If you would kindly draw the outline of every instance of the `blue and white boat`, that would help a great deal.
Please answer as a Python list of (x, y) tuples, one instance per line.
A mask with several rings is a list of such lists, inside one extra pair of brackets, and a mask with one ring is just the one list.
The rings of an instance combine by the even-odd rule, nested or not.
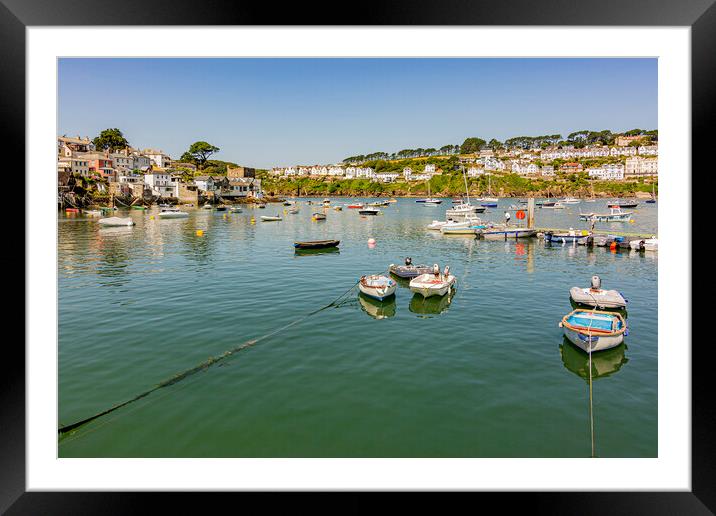
[(561, 244), (572, 243), (584, 243), (589, 238), (590, 234), (588, 231), (584, 230), (578, 233), (577, 231), (571, 230), (567, 233), (562, 233), (544, 232), (544, 242)]
[(586, 352), (599, 351), (615, 347), (623, 343), (627, 330), (626, 322), (621, 313), (582, 309), (576, 309), (563, 317), (559, 324), (568, 340)]

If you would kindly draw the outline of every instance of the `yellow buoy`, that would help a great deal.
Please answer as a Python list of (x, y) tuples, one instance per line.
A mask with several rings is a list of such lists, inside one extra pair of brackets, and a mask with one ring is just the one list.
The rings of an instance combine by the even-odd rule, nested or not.
[(205, 231), (198, 229), (200, 230), (196, 230), (196, 236), (203, 236), (204, 232)]
[(150, 218), (150, 220), (154, 220), (155, 216), (154, 218), (154, 215), (151, 215)]

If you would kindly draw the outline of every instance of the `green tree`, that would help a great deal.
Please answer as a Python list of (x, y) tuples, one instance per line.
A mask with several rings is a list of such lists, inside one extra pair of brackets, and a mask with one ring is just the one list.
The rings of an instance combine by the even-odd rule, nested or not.
[(483, 139), (475, 137), (466, 138), (460, 148), (461, 153), (465, 154), (478, 152), (487, 143)]
[(182, 157), (182, 158), (187, 154), (191, 155), (194, 161), (200, 169), (202, 168), (210, 156), (220, 150), (219, 148), (204, 141), (197, 141), (191, 145), (186, 153)]
[(498, 140), (494, 138), (492, 139), (491, 139), (487, 145), (488, 147), (494, 151), (496, 151), (502, 148), (503, 148), (503, 144)]
[(111, 152), (128, 147), (129, 143), (124, 137), (121, 131), (116, 128), (102, 130), (100, 135), (93, 139), (93, 143), (97, 149), (106, 150)]

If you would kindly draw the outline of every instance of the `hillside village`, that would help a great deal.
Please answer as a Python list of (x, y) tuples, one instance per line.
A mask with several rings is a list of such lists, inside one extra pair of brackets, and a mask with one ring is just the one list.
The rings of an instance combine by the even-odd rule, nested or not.
[(57, 162), (58, 186), (60, 198), (72, 204), (78, 202), (73, 192), (89, 190), (98, 197), (106, 194), (129, 203), (174, 202), (193, 204), (207, 201), (236, 202), (248, 200), (260, 200), (263, 196), (260, 179), (256, 174), (256, 169), (242, 166), (226, 166), (224, 174), (203, 175), (195, 163), (173, 160), (160, 149), (137, 149), (128, 146), (118, 150), (98, 150), (90, 138), (59, 136), (57, 140), (58, 157)]
[[(550, 178), (583, 172), (588, 179), (618, 181), (645, 178), (654, 178), (658, 176), (658, 144), (633, 145), (641, 140), (642, 136), (618, 136), (613, 145), (589, 145), (579, 148), (573, 145), (539, 147), (526, 149), (518, 147), (496, 150), (484, 148), (473, 154), (458, 154), (458, 161), (469, 177), (477, 177), (489, 173), (510, 173), (529, 178)], [(269, 172), (271, 176), (278, 178), (310, 177), (314, 178), (329, 177), (345, 179), (368, 179), (375, 182), (389, 183), (397, 181), (425, 181), (445, 171), (440, 165), (440, 160), (428, 160), (419, 171), (408, 165), (400, 171), (376, 171), (373, 167), (354, 162), (326, 165), (276, 167)], [(451, 155), (436, 155), (445, 158)]]

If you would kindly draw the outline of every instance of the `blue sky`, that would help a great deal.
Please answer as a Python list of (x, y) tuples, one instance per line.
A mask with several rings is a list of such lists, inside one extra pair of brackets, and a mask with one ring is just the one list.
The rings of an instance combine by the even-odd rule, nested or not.
[(584, 129), (621, 131), (634, 128), (657, 129), (657, 59), (185, 59), (72, 59), (59, 59), (59, 134), (95, 137), (104, 128), (118, 127), (133, 146), (160, 148), (176, 159), (195, 141), (204, 140), (221, 148), (215, 158), (263, 168), (295, 164), (335, 163), (348, 156), (379, 151), (392, 152), (407, 148), (426, 148), (461, 143), (468, 136), (503, 139), (520, 135), (563, 134)]

